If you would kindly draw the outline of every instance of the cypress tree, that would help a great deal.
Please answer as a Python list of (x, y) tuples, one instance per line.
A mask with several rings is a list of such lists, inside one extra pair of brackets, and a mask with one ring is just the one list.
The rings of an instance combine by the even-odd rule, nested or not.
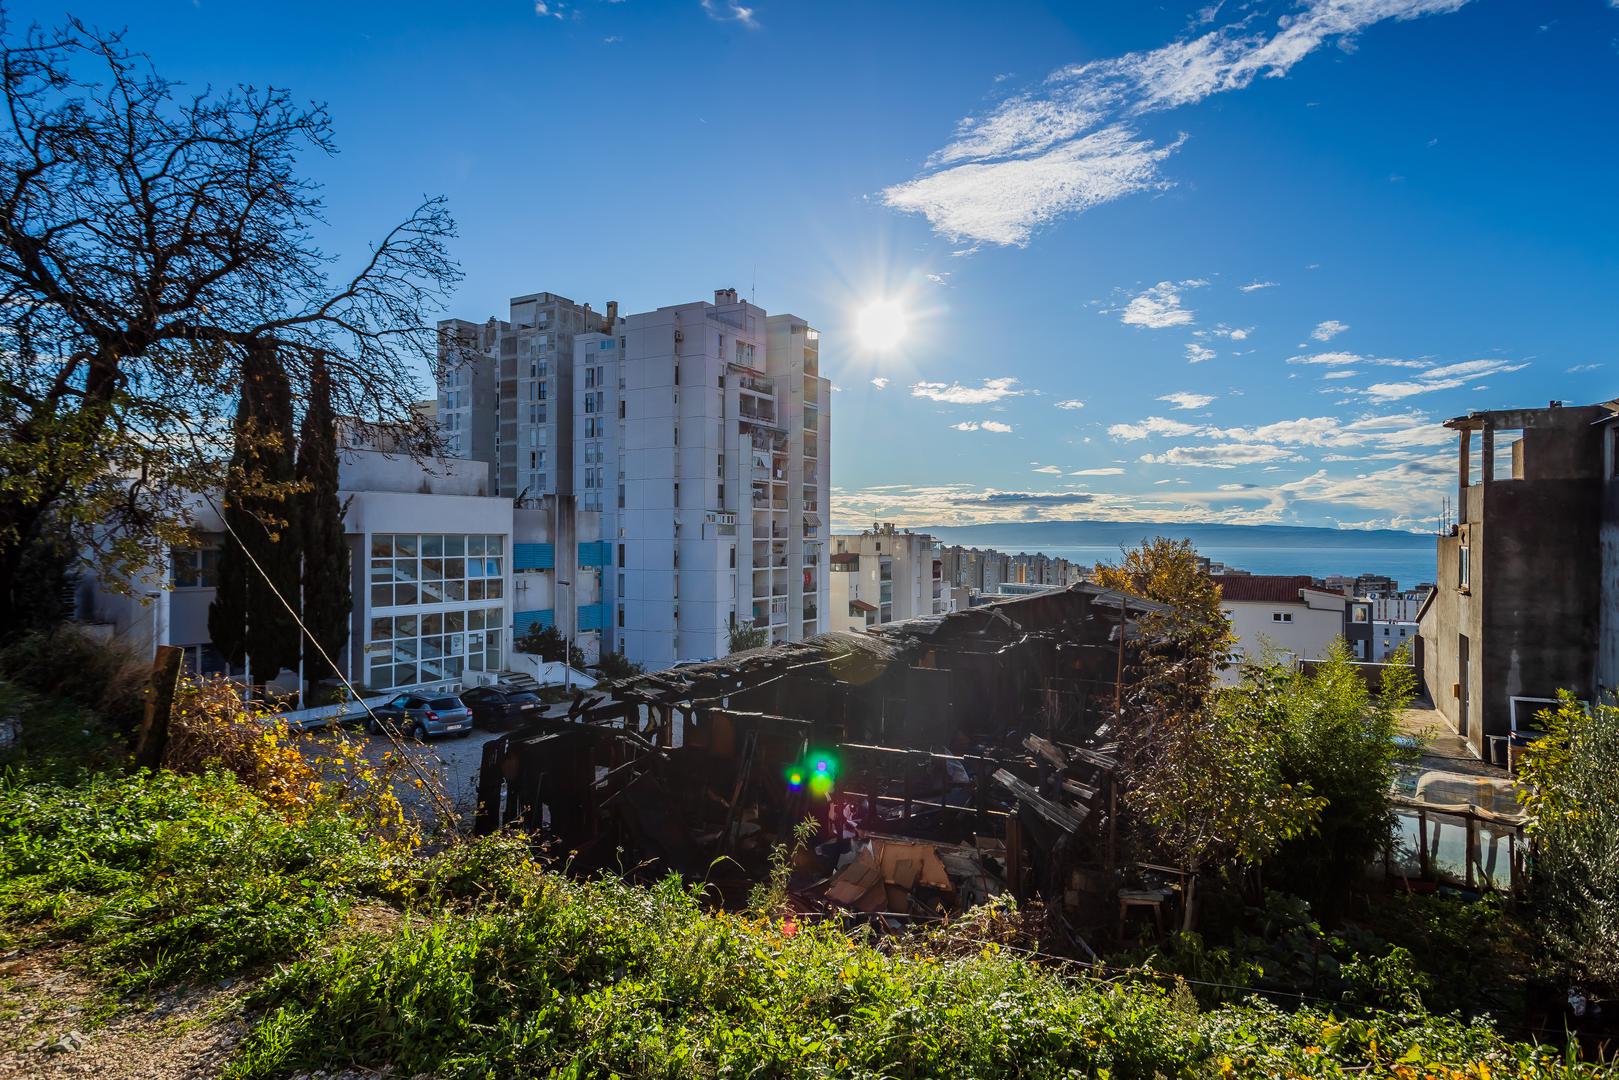
[[(342, 523), (347, 506), (338, 499), (339, 479), (335, 417), (332, 410), (330, 377), (323, 360), (316, 363), (311, 374), (310, 397), (299, 434), (297, 478), (300, 483), (300, 521), (303, 537), (303, 620), (308, 634), (335, 661), (339, 662), (350, 631), (349, 617), (352, 605), (349, 552)], [(306, 642), (304, 652), (306, 678), (313, 682), (336, 674), (317, 649)]]
[(297, 666), (300, 635), (296, 623), (276, 594), (277, 590), (296, 609), (298, 602), (301, 539), (296, 492), (292, 396), (289, 382), (272, 346), (254, 344), (243, 357), (241, 393), (234, 425), (234, 445), (224, 495), (223, 516), (230, 527), (222, 540), (216, 597), (209, 611), (209, 632), (214, 645), (234, 666), (249, 660), (254, 681), (261, 683), (275, 676), (280, 669)]

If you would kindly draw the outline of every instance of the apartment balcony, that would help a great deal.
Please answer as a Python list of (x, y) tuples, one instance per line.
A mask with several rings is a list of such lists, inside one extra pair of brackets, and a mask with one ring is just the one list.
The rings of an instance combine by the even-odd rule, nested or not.
[(804, 609), (803, 618), (806, 623), (814, 622), (818, 617), (818, 609), (812, 605)]
[(739, 416), (746, 420), (772, 426), (776, 425), (777, 421), (773, 402), (767, 407), (763, 404), (754, 404), (756, 399), (749, 397), (742, 397), (739, 407)]
[(784, 498), (774, 498), (770, 500), (772, 509), (775, 510), (784, 511), (788, 509), (788, 500)]
[(803, 511), (807, 513), (819, 513), (819, 505), (818, 500), (806, 498), (803, 503)]
[(774, 396), (774, 380), (767, 376), (745, 375), (738, 375), (737, 384), (741, 389), (750, 391), (756, 394)]
[(804, 456), (809, 459), (818, 459), (818, 441), (813, 434), (806, 432), (804, 439)]

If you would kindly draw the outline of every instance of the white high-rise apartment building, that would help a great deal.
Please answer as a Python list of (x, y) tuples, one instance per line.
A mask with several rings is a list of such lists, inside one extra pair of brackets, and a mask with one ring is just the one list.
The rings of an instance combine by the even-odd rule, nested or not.
[(833, 536), (830, 560), (830, 628), (857, 632), (871, 626), (952, 610), (952, 597), (945, 591), (938, 543), (932, 536), (899, 529), (885, 522), (859, 534)]
[(826, 606), (825, 483), (827, 473), (829, 381), (819, 376), (819, 333), (793, 315), (774, 316), (722, 289), (712, 302), (693, 302), (628, 316), (610, 333), (582, 334), (575, 339), (573, 481), (580, 511), (599, 510), (612, 564), (604, 588), (614, 646), (633, 661), (653, 667), (725, 655), (733, 625), (768, 627), (772, 643), (797, 640), (823, 630)]
[[(827, 607), (826, 495), (829, 485), (829, 383), (819, 373), (819, 333), (794, 315), (771, 316), (727, 289), (714, 298), (620, 318), (612, 302), (604, 318), (548, 292), (513, 299), (511, 323), (496, 327), (496, 343), (479, 355), (499, 358), (498, 491), (507, 495), (569, 493), (579, 513), (600, 513), (600, 541), (579, 543), (577, 566), (600, 567), (599, 601), (579, 604), (580, 630), (600, 630), (602, 646), (652, 668), (725, 655), (733, 625), (766, 626), (774, 643), (801, 639), (824, 629)], [(515, 612), (517, 621), (544, 622), (550, 612)], [(559, 359), (564, 338), (570, 347), (566, 365)]]

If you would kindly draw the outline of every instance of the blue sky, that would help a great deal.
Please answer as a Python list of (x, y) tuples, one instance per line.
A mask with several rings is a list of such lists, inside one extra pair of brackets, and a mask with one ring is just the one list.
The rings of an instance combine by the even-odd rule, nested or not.
[[(164, 72), (189, 84), (276, 83), (331, 106), (342, 154), (308, 164), (327, 189), (331, 251), (353, 257), (425, 194), (446, 194), (461, 228), (454, 252), (467, 275), (449, 313), (476, 319), (503, 313), (508, 296), (543, 289), (632, 311), (704, 297), (731, 284), (823, 328), (823, 364), (834, 379), (834, 516), (841, 525), (887, 518), (914, 525), (1061, 517), (1428, 528), (1453, 480), (1453, 445), (1436, 421), (1474, 409), (1602, 400), (1619, 394), (1619, 12), (1609, 0), (1320, 0), (1268, 3), (942, 4), (771, 0), (273, 4), (147, 0), (74, 5), (74, 14), (128, 31)], [(860, 313), (876, 301), (892, 304), (907, 332), (887, 348), (860, 334)], [(13, 17), (55, 21), (61, 4), (18, 4)]]

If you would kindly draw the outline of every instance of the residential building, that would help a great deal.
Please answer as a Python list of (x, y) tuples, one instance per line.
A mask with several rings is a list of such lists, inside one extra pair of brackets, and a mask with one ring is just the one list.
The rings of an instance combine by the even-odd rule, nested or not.
[(1459, 434), (1457, 521), (1437, 542), (1439, 582), (1420, 613), (1421, 669), (1436, 708), (1480, 757), (1500, 758), (1495, 748), (1516, 730), (1533, 725), (1533, 714), (1563, 689), (1589, 702), (1619, 681), (1619, 629), (1615, 609), (1619, 554), (1614, 435), (1619, 401), (1586, 406), (1474, 412), (1444, 423)]
[(601, 513), (578, 510), (573, 496), (547, 495), (513, 509), (513, 640), (519, 640), (534, 627), (554, 627), (583, 653), (585, 664), (597, 664), (603, 651), (603, 637), (608, 625), (608, 607), (604, 599), (604, 574), (611, 563), (611, 545), (601, 537)]
[(857, 534), (834, 535), (829, 560), (829, 628), (838, 630), (859, 631), (871, 626), (949, 611), (951, 599), (944, 589), (942, 563), (934, 537), (897, 528), (891, 523), (883, 523)]
[[(573, 340), (579, 333), (603, 328), (603, 317), (559, 294), (539, 292), (511, 298), (508, 321), (491, 318), (482, 325), (452, 318), (439, 323), (443, 374), (439, 385), (438, 418), (446, 447), (490, 465), (494, 494), (520, 500), (572, 493), (571, 452), (573, 433)], [(609, 302), (606, 320), (613, 322), (617, 304)]]
[(726, 654), (731, 629), (742, 622), (769, 629), (771, 642), (799, 641), (826, 628), (828, 562), (824, 527), (830, 460), (830, 382), (819, 373), (819, 333), (796, 315), (771, 315), (726, 288), (707, 301), (663, 307), (614, 321), (614, 333), (583, 333), (575, 340), (572, 465), (574, 494), (581, 510), (600, 512), (602, 535), (613, 547), (602, 599), (612, 614), (606, 633), (616, 650), (652, 669)]
[(1245, 661), (1316, 659), (1326, 655), (1333, 642), (1345, 633), (1347, 598), (1341, 593), (1319, 588), (1309, 576), (1238, 574), (1212, 577), (1221, 590), (1221, 606), (1230, 622), (1237, 644), (1233, 654), (1233, 665), (1222, 672), (1222, 681), (1230, 684), (1240, 680), (1237, 665)]
[[(571, 604), (600, 649), (617, 651), (650, 668), (725, 654), (731, 628), (740, 621), (770, 628), (772, 642), (799, 640), (825, 628), (827, 557), (824, 532), (830, 461), (830, 382), (819, 374), (819, 333), (796, 315), (769, 315), (730, 290), (718, 290), (713, 301), (674, 305), (620, 318), (614, 301), (603, 316), (548, 291), (513, 298), (509, 323), (494, 325), (492, 349), (485, 331), (469, 364), (487, 366), (490, 355), (498, 358), (498, 428), (492, 460), (498, 493), (576, 515), (569, 551), (602, 562), (549, 571), (534, 568), (532, 623)], [(600, 573), (599, 591), (571, 599), (543, 582)], [(464, 338), (473, 334), (469, 325), (447, 324)]]
[[(511, 500), (490, 496), (484, 463), (458, 459), (417, 462), (408, 456), (367, 449), (344, 448), (340, 460), (340, 489), (352, 571), (353, 606), (348, 642), (334, 660), (352, 682), (378, 690), (461, 683), (504, 668), (509, 646), (513, 514)], [(198, 496), (191, 501), (190, 521), (202, 540), (198, 547), (173, 550), (130, 585), (135, 595), (123, 595), (92, 578), (80, 583), (78, 621), (96, 625), (145, 654), (155, 645), (179, 645), (192, 672), (221, 674), (228, 669), (208, 634), (208, 612), (217, 584), (218, 552), (225, 530), (214, 499)]]

